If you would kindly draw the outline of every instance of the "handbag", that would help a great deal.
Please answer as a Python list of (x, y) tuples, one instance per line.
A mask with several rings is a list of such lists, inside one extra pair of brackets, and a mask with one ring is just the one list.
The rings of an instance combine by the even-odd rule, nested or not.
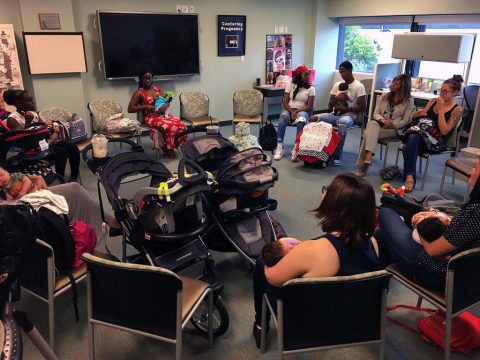
[(402, 176), (402, 175), (398, 166), (390, 166), (380, 170), (379, 173), (380, 177), (384, 180), (399, 180)]
[(70, 119), (64, 124), (67, 130), (70, 143), (77, 143), (87, 138), (88, 134), (87, 133), (85, 124), (83, 120), (78, 115), (74, 113)]
[[(452, 319), (451, 336), (451, 352), (457, 352), (466, 353), (476, 348), (480, 347), (480, 318), (467, 311), (456, 316)], [(412, 310), (428, 312), (430, 315), (423, 318), (417, 323), (417, 327), (424, 341), (431, 345), (437, 346), (445, 351), (445, 326), (446, 322), (445, 313), (441, 310), (437, 310), (404, 305), (395, 305), (387, 308), (387, 310), (394, 310), (398, 308), (406, 308)], [(413, 332), (417, 332), (415, 329), (387, 315), (387, 319)]]
[(274, 126), (271, 121), (267, 119), (267, 121), (265, 125), (261, 128), (259, 133), (258, 142), (264, 151), (265, 150), (269, 151), (273, 151), (276, 149), (277, 145), (277, 132)]

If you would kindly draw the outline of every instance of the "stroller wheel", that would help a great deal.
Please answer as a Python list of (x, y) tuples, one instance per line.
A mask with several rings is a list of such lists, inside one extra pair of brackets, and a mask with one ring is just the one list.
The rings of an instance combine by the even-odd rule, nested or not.
[[(229, 316), (227, 311), (224, 305), (219, 296), (214, 296), (213, 305), (213, 336), (217, 337), (223, 335), (227, 331), (229, 324)], [(195, 328), (205, 334), (203, 335), (208, 335), (208, 303), (207, 299), (204, 299), (191, 318), (191, 322)]]

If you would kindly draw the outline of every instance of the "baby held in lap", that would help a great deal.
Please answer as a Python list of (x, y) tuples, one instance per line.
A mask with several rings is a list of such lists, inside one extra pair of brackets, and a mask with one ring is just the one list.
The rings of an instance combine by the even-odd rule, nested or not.
[(449, 217), (442, 213), (437, 213), (436, 215), (425, 218), (417, 224), (416, 228), (413, 231), (412, 236), (415, 241), (421, 243), (421, 239), (428, 242), (432, 242), (442, 236), (445, 230), (449, 223)]
[(298, 240), (291, 238), (282, 238), (277, 241), (273, 241), (268, 243), (263, 247), (262, 252), (262, 258), (266, 266), (271, 267), (275, 265), (289, 252), (300, 242)]
[[(341, 83), (339, 86), (339, 91), (335, 97), (335, 105), (340, 105), (344, 107), (348, 107), (348, 99), (349, 101), (348, 92), (348, 84), (346, 83)], [(339, 116), (346, 112), (336, 109), (334, 109), (334, 115)]]

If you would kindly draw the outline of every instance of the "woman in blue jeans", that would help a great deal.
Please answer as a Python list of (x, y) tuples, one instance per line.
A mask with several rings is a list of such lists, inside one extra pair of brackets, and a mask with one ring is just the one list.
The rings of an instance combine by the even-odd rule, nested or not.
[(286, 241), (293, 240), (296, 244), (278, 263), (271, 267), (265, 266), (261, 258), (257, 261), (253, 275), (255, 318), (253, 333), (258, 349), (260, 345), (262, 296), (266, 292), (272, 305), (276, 307), (276, 301), (281, 291), (281, 286), (289, 280), (296, 278), (309, 278), (358, 274), (378, 270), (380, 266), (378, 256), (378, 247), (372, 236), (375, 225), (375, 195), (371, 184), (365, 180), (352, 174), (341, 174), (336, 177), (328, 187), (324, 186), (322, 190), (323, 194), (318, 208), (314, 210), (316, 216), (320, 221), (321, 226), (325, 234), (316, 239), (298, 242), (296, 239), (284, 238), (278, 241)]
[(313, 108), (315, 93), (315, 88), (309, 84), (309, 70), (307, 66), (301, 65), (295, 69), (295, 76), (292, 82), (287, 85), (283, 99), (283, 109), (280, 115), (277, 134), (277, 147), (274, 151), (274, 160), (280, 160), (283, 155), (283, 143), (287, 125), (291, 123), (296, 124), (297, 128), (297, 134), (302, 130), (309, 118), (309, 114)]
[[(404, 163), (403, 174), (404, 184), (406, 192), (410, 192), (414, 189), (416, 181), (416, 161), (418, 155), (428, 150), (429, 145), (435, 145), (440, 141), (444, 141), (446, 136), (450, 134), (456, 127), (459, 121), (462, 117), (462, 108), (455, 103), (455, 98), (460, 92), (463, 80), (462, 75), (455, 75), (442, 83), (439, 98), (431, 99), (423, 109), (413, 113), (412, 118), (414, 119), (411, 127), (407, 130), (408, 134), (406, 140), (403, 152)], [(419, 131), (418, 123), (414, 120), (420, 118), (427, 118), (431, 120), (433, 125), (427, 133), (424, 131)]]
[[(455, 217), (451, 218), (451, 222), (446, 228), (442, 236), (430, 243), (421, 238), (421, 244), (415, 241), (412, 236), (412, 229), (408, 227), (402, 219), (394, 210), (386, 208), (381, 209), (379, 217), (379, 229), (374, 236), (378, 242), (380, 250), (380, 258), (383, 265), (393, 262), (397, 265), (401, 273), (421, 285), (440, 291), (445, 288), (445, 283), (448, 259), (455, 254), (465, 250), (480, 247), (480, 181), (477, 180), (476, 184), (470, 195), (470, 200)], [(426, 211), (415, 214), (412, 218), (413, 228), (426, 217), (435, 216), (436, 212), (432, 211)]]

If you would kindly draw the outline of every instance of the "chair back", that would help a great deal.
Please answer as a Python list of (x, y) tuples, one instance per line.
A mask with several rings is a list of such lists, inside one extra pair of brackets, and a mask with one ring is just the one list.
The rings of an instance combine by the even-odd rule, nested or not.
[(455, 149), (456, 154), (459, 150), (460, 134), (460, 130), (463, 122), (463, 118), (461, 118), (458, 122), (456, 126), (450, 133), (445, 136), (445, 142), (447, 149)]
[(105, 124), (107, 119), (111, 116), (122, 112), (122, 108), (120, 104), (114, 100), (110, 99), (99, 99), (90, 101), (87, 106), (90, 114), (92, 125), (92, 129), (98, 131), (105, 129)]
[(233, 115), (243, 115), (249, 117), (254, 117), (263, 114), (263, 94), (259, 91), (255, 89), (243, 89), (235, 92), (233, 98)]
[(190, 91), (188, 92), (181, 93), (179, 97), (180, 101), (180, 108), (181, 118), (195, 118), (209, 115), (209, 100), (208, 96), (200, 91)]
[(382, 325), (386, 307), (385, 301), (388, 284), (391, 275), (383, 270), (358, 275), (311, 279), (297, 279), (289, 281), (282, 287), (284, 342), (284, 350), (290, 350), (369, 341), (381, 339)]
[(72, 117), (72, 113), (63, 108), (57, 107), (50, 107), (52, 108), (41, 109), (43, 110), (39, 111), (39, 115), (42, 119), (46, 120), (50, 120), (59, 121), (63, 123), (68, 122)]
[(449, 296), (448, 291), (449, 277), (453, 276), (452, 303), (452, 310), (453, 314), (470, 306), (480, 301), (480, 288), (476, 283), (475, 279), (480, 278), (480, 248), (477, 248), (464, 251), (451, 258), (448, 264), (447, 281), (446, 296)]
[(161, 336), (172, 339), (176, 339), (177, 313), (177, 298), (178, 292), (182, 291), (182, 282), (179, 277), (170, 271), (159, 267), (122, 263), (107, 260), (85, 253), (83, 257), (86, 263), (89, 276), (90, 292), (92, 308), (92, 318), (104, 322)]
[(368, 118), (369, 111), (371, 98), (371, 94), (373, 83), (373, 79), (363, 79), (359, 81), (364, 85), (364, 86), (366, 93), (366, 106), (365, 111), (358, 114), (356, 121), (356, 123), (361, 124), (363, 129)]
[(469, 110), (474, 110), (476, 105), (480, 85), (468, 85), (464, 87), (463, 91), (466, 108)]

